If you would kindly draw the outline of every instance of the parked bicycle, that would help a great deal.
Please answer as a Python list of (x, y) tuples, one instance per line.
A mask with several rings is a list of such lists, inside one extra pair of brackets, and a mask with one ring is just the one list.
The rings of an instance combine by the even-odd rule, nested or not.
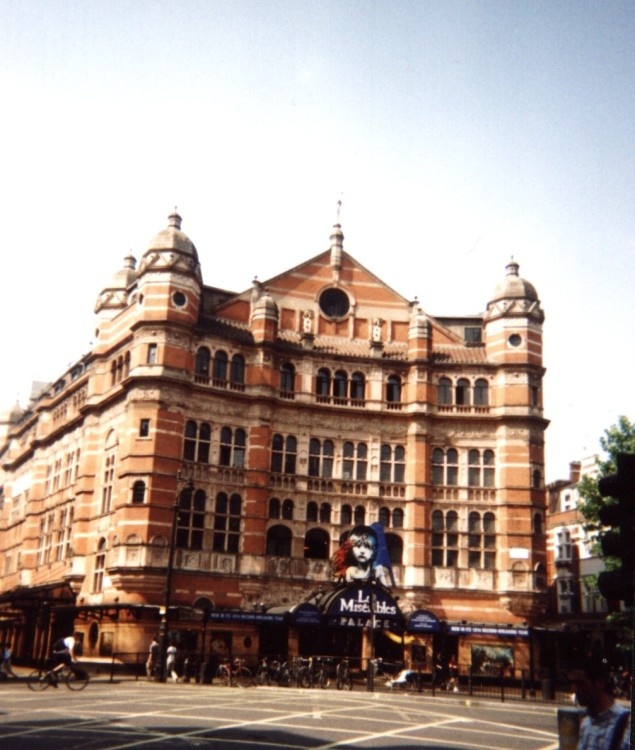
[(257, 685), (262, 685), (281, 684), (281, 676), (283, 664), (280, 660), (267, 657), (263, 657), (261, 660), (257, 670), (255, 680)]
[(89, 684), (89, 674), (84, 670), (77, 667), (71, 667), (65, 666), (60, 670), (56, 671), (52, 670), (38, 669), (29, 674), (27, 678), (27, 685), (30, 690), (38, 692), (45, 690), (51, 686), (56, 686), (60, 683), (65, 684), (68, 689), (76, 691), (82, 690)]
[(353, 686), (352, 675), (351, 673), (349, 660), (345, 658), (338, 663), (336, 669), (336, 686), (338, 690), (344, 690), (342, 689), (352, 690)]
[(240, 659), (235, 659), (233, 663), (227, 662), (220, 664), (217, 670), (215, 678), (219, 683), (225, 686), (232, 685), (236, 685), (242, 687), (250, 687), (253, 683), (253, 677), (250, 670), (243, 663)]
[(330, 683), (329, 668), (329, 660), (322, 657), (312, 657), (309, 661), (308, 669), (309, 673), (309, 685), (312, 687), (318, 687), (324, 689), (328, 687)]

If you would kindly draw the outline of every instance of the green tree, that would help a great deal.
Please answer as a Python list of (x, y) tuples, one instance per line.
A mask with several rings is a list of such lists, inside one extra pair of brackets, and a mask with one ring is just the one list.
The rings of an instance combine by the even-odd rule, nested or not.
[[(604, 502), (611, 502), (610, 498), (602, 498), (599, 492), (598, 483), (600, 479), (617, 471), (617, 453), (635, 453), (635, 424), (625, 416), (619, 416), (617, 424), (604, 431), (604, 436), (600, 438), (600, 445), (604, 455), (597, 460), (598, 472), (597, 477), (584, 476), (578, 485), (578, 490), (582, 501), (578, 507), (585, 521), (584, 526), (587, 531), (599, 531), (602, 527), (599, 517), (599, 510)], [(606, 619), (618, 633), (618, 650), (629, 652), (633, 639), (635, 608), (629, 611), (616, 611), (609, 614)], [(605, 565), (608, 570), (615, 568), (619, 562), (614, 558), (605, 558)], [(599, 542), (595, 547), (598, 555), (603, 556)]]
[(600, 438), (600, 445), (604, 455), (597, 459), (598, 473), (596, 477), (584, 476), (577, 487), (582, 501), (578, 507), (585, 521), (585, 529), (589, 531), (596, 531), (600, 529), (599, 510), (606, 501), (599, 493), (598, 484), (600, 479), (617, 471), (616, 457), (618, 453), (635, 453), (635, 424), (625, 416), (619, 416), (617, 424), (605, 430), (604, 436)]

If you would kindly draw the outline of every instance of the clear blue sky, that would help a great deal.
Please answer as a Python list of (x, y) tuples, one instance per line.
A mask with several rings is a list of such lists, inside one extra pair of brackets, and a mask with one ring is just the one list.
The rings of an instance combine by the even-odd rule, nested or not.
[(632, 0), (404, 1), (301, 0), (134, 2), (0, 0), (0, 203), (3, 215), (0, 405), (27, 404), (31, 380), (52, 380), (91, 346), (96, 295), (131, 250), (138, 258), (176, 204), (200, 253), (205, 283), (242, 291), (255, 275), (264, 280), (326, 249), (340, 195), (346, 250), (393, 288), (434, 315), (482, 312), (512, 253), (523, 275), (536, 286), (546, 312), (545, 343), (548, 480), (568, 476), (568, 462), (596, 452), (600, 435), (623, 413), (635, 419), (635, 4)]

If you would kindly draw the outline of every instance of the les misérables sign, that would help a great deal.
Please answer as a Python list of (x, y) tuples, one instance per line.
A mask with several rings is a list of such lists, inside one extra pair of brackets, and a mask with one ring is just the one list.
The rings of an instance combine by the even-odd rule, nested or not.
[(325, 613), (331, 626), (353, 628), (366, 628), (387, 629), (404, 625), (404, 618), (394, 598), (385, 589), (368, 584), (352, 584), (338, 589), (328, 597), (328, 602)]

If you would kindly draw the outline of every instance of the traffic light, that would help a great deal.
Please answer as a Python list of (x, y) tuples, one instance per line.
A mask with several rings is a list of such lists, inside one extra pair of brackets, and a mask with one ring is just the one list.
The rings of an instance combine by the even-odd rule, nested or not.
[(621, 564), (617, 569), (600, 573), (598, 580), (599, 592), (608, 600), (623, 600), (626, 606), (632, 607), (634, 603), (635, 581), (635, 454), (619, 453), (617, 457), (617, 473), (600, 479), (598, 483), (598, 488), (601, 496), (613, 498), (613, 502), (604, 503), (598, 513), (602, 525), (611, 529), (600, 534), (600, 544), (604, 555), (620, 559)]

